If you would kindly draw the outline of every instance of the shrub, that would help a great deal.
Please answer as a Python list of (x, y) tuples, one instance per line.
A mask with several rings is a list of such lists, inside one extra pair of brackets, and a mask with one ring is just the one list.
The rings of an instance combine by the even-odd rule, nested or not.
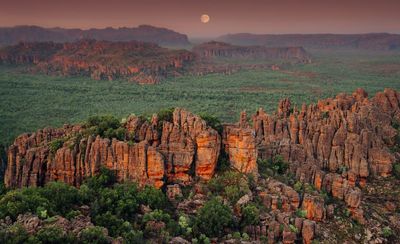
[(103, 228), (98, 226), (94, 226), (92, 227), (88, 227), (81, 231), (79, 238), (80, 242), (84, 244), (106, 244), (110, 242), (107, 239), (107, 238), (103, 232)]
[(222, 134), (223, 128), (221, 121), (216, 117), (212, 115), (205, 113), (200, 113), (200, 117), (204, 120), (206, 121), (207, 125), (214, 129), (220, 134)]
[(155, 209), (163, 209), (167, 207), (167, 199), (164, 193), (160, 190), (152, 186), (146, 186), (141, 190), (140, 190), (138, 194), (138, 198), (141, 204), (148, 205), (150, 208)]
[(105, 115), (107, 116), (95, 116), (89, 117), (85, 125), (86, 129), (85, 134), (95, 135), (93, 136), (100, 135), (101, 137), (110, 138), (116, 138), (120, 140), (124, 140), (125, 138), (126, 131), (121, 125), (120, 121), (116, 118), (110, 115)]
[(300, 217), (301, 218), (305, 218), (307, 215), (307, 210), (305, 210), (297, 209), (296, 212), (296, 216)]
[(123, 219), (128, 220), (134, 217), (137, 212), (139, 206), (138, 202), (137, 197), (138, 192), (135, 184), (119, 184), (112, 188), (104, 188), (98, 191), (96, 198), (91, 205), (91, 212), (92, 216), (103, 214), (110, 212), (118, 217)]
[(390, 227), (384, 227), (382, 230), (382, 235), (386, 238), (387, 238), (393, 235), (393, 232)]
[(115, 215), (114, 215), (109, 211), (104, 214), (99, 214), (94, 217), (94, 221), (95, 225), (104, 227), (109, 231), (109, 235), (113, 237), (117, 237), (123, 233), (130, 231), (132, 228), (129, 222), (128, 222), (124, 226), (124, 220), (119, 218)]
[(242, 210), (242, 216), (241, 223), (242, 227), (244, 227), (250, 225), (258, 225), (260, 221), (260, 211), (254, 204), (251, 204), (244, 206)]
[(57, 151), (59, 149), (63, 146), (65, 138), (64, 140), (64, 138), (61, 138), (53, 140), (48, 144), (50, 153), (52, 153), (54, 155)]
[(278, 155), (274, 157), (274, 158), (271, 162), (271, 167), (274, 172), (282, 175), (282, 174), (286, 173), (286, 172), (288, 168), (288, 163), (284, 161), (283, 157), (279, 155)]
[(219, 198), (214, 198), (206, 203), (199, 211), (197, 217), (195, 226), (199, 232), (211, 237), (219, 237), (223, 235), (224, 229), (233, 225), (233, 219), (232, 212), (229, 207), (223, 204)]
[(117, 179), (115, 173), (116, 172), (105, 167), (101, 167), (98, 175), (91, 177), (86, 180), (86, 184), (87, 184), (89, 188), (96, 190), (101, 189), (99, 188), (107, 187), (111, 186), (115, 184)]
[(66, 184), (62, 182), (50, 182), (40, 189), (42, 196), (49, 200), (50, 204), (54, 209), (55, 213), (65, 216), (73, 207), (75, 205), (79, 204), (80, 202), (77, 188)]
[(208, 186), (209, 190), (217, 195), (221, 195), (228, 199), (231, 204), (235, 204), (241, 197), (250, 191), (247, 179), (243, 174), (235, 171), (229, 170), (231, 171), (226, 171), (222, 174), (214, 178), (209, 181)]
[(19, 243), (17, 244), (27, 243), (29, 238), (29, 236), (25, 228), (18, 224), (15, 224), (7, 228), (1, 228), (0, 231), (0, 243), (9, 244), (14, 244)]
[(34, 237), (30, 239), (35, 241), (32, 242), (47, 244), (56, 243), (76, 243), (75, 239), (72, 235), (68, 235), (64, 233), (63, 234), (63, 230), (57, 227), (47, 227), (38, 231)]
[(400, 179), (400, 163), (398, 162), (399, 163), (395, 163), (393, 166), (393, 172), (394, 176), (398, 179)]
[(26, 188), (22, 189), (16, 190), (9, 192), (1, 198), (0, 203), (0, 218), (4, 218), (9, 215), (12, 219), (16, 219), (17, 215), (28, 212), (35, 213), (39, 206), (43, 210), (48, 210), (50, 213), (52, 209), (49, 200), (43, 197), (40, 193), (38, 188)]

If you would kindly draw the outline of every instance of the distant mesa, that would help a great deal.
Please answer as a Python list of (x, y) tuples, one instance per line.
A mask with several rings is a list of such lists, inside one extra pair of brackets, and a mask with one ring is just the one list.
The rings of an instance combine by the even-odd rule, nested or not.
[(217, 40), (239, 45), (260, 45), (269, 47), (292, 46), (301, 46), (305, 48), (314, 48), (323, 49), (338, 48), (355, 49), (378, 50), (389, 50), (400, 49), (400, 35), (396, 34), (381, 33), (361, 34), (279, 34), (275, 35), (271, 34), (261, 34), (239, 33), (237, 34), (230, 34), (219, 37)]
[(0, 45), (11, 45), (16, 44), (19, 42), (49, 42), (49, 41), (62, 43), (63, 42), (71, 42), (83, 39), (90, 39), (112, 41), (130, 41), (134, 40), (138, 41), (151, 42), (165, 46), (185, 46), (190, 45), (187, 36), (169, 29), (151, 26), (149, 25), (141, 25), (137, 27), (108, 28), (100, 29), (93, 28), (88, 30), (76, 29), (54, 28), (45, 28), (37, 26), (21, 26), (0, 28)]

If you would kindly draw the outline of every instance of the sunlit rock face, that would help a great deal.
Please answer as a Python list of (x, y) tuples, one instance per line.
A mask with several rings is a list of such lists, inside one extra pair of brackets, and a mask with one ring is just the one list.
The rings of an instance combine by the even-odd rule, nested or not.
[(149, 122), (137, 117), (129, 117), (125, 125), (130, 136), (134, 137), (134, 143), (130, 142), (91, 136), (83, 137), (78, 141), (71, 144), (67, 141), (55, 152), (50, 152), (49, 143), (55, 139), (64, 138), (73, 138), (76, 134), (84, 132), (83, 126), (65, 126), (59, 129), (46, 128), (31, 134), (24, 134), (18, 137), (10, 147), (8, 151), (8, 165), (4, 183), (9, 187), (40, 186), (50, 181), (61, 181), (78, 187), (86, 177), (96, 175), (102, 166), (116, 171), (118, 181), (136, 181), (141, 185), (150, 184), (160, 188), (166, 183), (178, 183), (185, 184), (190, 183), (195, 176), (208, 181), (214, 174), (220, 150), (221, 139), (217, 131), (209, 127), (200, 117), (182, 109), (176, 109), (173, 114), (173, 118), (171, 122), (164, 121), (161, 129), (157, 128), (159, 120), (155, 117)]

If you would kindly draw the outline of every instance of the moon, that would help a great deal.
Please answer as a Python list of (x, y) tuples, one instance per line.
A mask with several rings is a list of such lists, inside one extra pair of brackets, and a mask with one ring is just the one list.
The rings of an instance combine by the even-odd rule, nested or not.
[(208, 23), (210, 20), (210, 16), (206, 14), (202, 14), (204, 15), (201, 15), (200, 19), (202, 23)]

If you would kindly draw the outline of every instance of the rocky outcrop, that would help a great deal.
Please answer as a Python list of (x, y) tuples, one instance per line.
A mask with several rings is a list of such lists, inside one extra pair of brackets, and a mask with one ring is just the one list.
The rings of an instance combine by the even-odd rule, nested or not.
[(228, 124), (224, 125), (223, 136), (223, 143), (224, 149), (229, 158), (232, 167), (244, 173), (251, 173), (257, 175), (258, 170), (257, 163), (257, 151), (254, 130), (250, 128), (248, 123), (246, 120), (246, 113), (244, 112), (241, 116), (241, 121), (236, 124)]
[(263, 46), (235, 46), (227, 43), (221, 42), (212, 41), (210, 42), (201, 44), (196, 46), (192, 49), (194, 53), (198, 56), (202, 58), (228, 58), (237, 59), (239, 58), (259, 60), (275, 60), (279, 59), (288, 60), (295, 60), (299, 62), (308, 63), (311, 61), (311, 56), (301, 47), (285, 47), (267, 48)]
[(4, 27), (0, 28), (0, 45), (12, 45), (21, 42), (47, 42), (51, 41), (60, 43), (65, 42), (71, 42), (82, 39), (90, 39), (112, 41), (140, 41), (156, 43), (160, 45), (173, 46), (186, 46), (190, 44), (186, 35), (164, 28), (156, 27), (148, 25), (141, 25), (137, 27), (110, 28), (82, 30), (78, 29), (50, 28), (45, 28), (37, 26), (26, 26)]
[[(181, 109), (176, 109), (173, 114), (173, 121), (163, 121), (160, 134), (158, 130), (158, 118), (154, 116), (151, 123), (137, 117), (130, 117), (125, 124), (127, 131), (127, 137), (132, 136), (131, 141), (120, 141), (91, 135), (81, 137), (77, 136), (85, 133), (85, 128), (81, 126), (68, 126), (58, 129), (44, 129), (31, 134), (24, 134), (18, 137), (8, 151), (8, 165), (5, 177), (5, 184), (9, 187), (40, 186), (50, 181), (62, 181), (72, 185), (79, 186), (85, 178), (97, 174), (101, 167), (106, 167), (115, 171), (119, 181), (135, 181), (142, 185), (151, 184), (159, 188), (167, 182), (185, 184), (190, 182), (194, 176), (207, 180), (213, 176), (219, 155), (221, 140), (217, 132), (211, 128), (198, 116)], [(54, 140), (63, 138), (63, 145), (54, 152), (50, 152), (50, 145)]]
[(17, 45), (4, 48), (0, 50), (0, 63), (23, 64), (34, 64), (31, 71), (54, 75), (71, 76), (87, 76), (97, 80), (105, 80), (125, 79), (138, 83), (153, 84), (168, 76), (178, 75), (183, 69), (183, 67), (190, 63), (194, 58), (191, 52), (184, 50), (172, 50), (160, 47), (155, 44), (136, 41), (124, 42), (94, 41), (96, 40), (84, 40), (76, 42), (62, 44), (48, 43), (21, 43)]
[(384, 93), (379, 93), (369, 101), (364, 90), (357, 90), (350, 96), (340, 93), (336, 98), (323, 100), (309, 106), (303, 105), (301, 109), (291, 108), (290, 100), (284, 100), (280, 102), (277, 113), (270, 116), (261, 109), (253, 116), (253, 126), (257, 143), (258, 157), (266, 159), (271, 158), (275, 155), (280, 154), (288, 161), (296, 164), (296, 168), (292, 167), (293, 171), (302, 167), (315, 167), (315, 171), (305, 169), (304, 173), (308, 175), (312, 172), (323, 170), (331, 173), (342, 172), (347, 172), (346, 177), (353, 185), (363, 185), (368, 176), (390, 176), (394, 157), (390, 152), (389, 147), (393, 145), (396, 132), (391, 125), (393, 119), (399, 116), (400, 95), (392, 89), (385, 89)]

